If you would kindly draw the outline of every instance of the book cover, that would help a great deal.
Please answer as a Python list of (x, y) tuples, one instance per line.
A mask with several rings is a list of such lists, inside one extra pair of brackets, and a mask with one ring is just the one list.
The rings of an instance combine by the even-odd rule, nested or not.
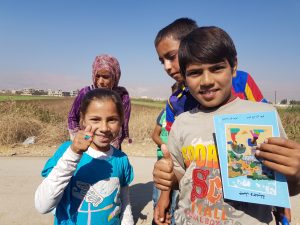
[(217, 146), (220, 166), (223, 189), (223, 195), (225, 199), (261, 204), (290, 208), (290, 204), (288, 188), (285, 176), (269, 169), (265, 166), (255, 157), (253, 148), (258, 144), (263, 143), (266, 138), (271, 137), (278, 137), (280, 136), (276, 112), (260, 112), (258, 113), (232, 114), (224, 115), (218, 115), (214, 117), (214, 123)]

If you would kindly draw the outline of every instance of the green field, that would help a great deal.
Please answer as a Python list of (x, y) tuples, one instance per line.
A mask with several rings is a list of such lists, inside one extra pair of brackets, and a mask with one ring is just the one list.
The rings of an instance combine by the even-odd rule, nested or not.
[(4, 95), (0, 95), (0, 101), (6, 101), (10, 100), (15, 101), (23, 100), (21, 101), (28, 100), (36, 100), (53, 99), (63, 99), (62, 97), (46, 96), (30, 96), (14, 95), (8, 96)]
[(166, 101), (160, 101), (148, 99), (141, 99), (133, 98), (132, 100), (131, 98), (131, 103), (135, 105), (139, 105), (152, 107), (165, 108), (166, 104)]
[[(68, 99), (72, 97), (63, 97), (45, 96), (31, 96), (13, 95), (9, 95), (11, 96), (5, 95), (0, 95), (0, 101), (6, 101), (10, 100), (11, 101), (18, 101), (37, 100), (47, 100), (51, 99), (62, 100), (67, 98)], [(164, 108), (166, 104), (166, 102), (164, 101), (158, 101), (149, 99), (145, 99), (133, 98), (132, 100), (131, 98), (131, 103), (135, 105), (147, 106), (152, 107)]]
[[(0, 145), (10, 145), (23, 142), (28, 136), (36, 136), (39, 144), (56, 145), (68, 139), (69, 135), (67, 129), (67, 117), (74, 100), (74, 98), (68, 97), (28, 96), (2, 96), (0, 98)], [(165, 106), (166, 101), (156, 101), (148, 99), (141, 99), (131, 98), (132, 108), (130, 122), (130, 132), (132, 137), (139, 143), (152, 143), (151, 135), (158, 115)], [(300, 142), (300, 107), (295, 107), (282, 108), (278, 109), (285, 131), (290, 139)]]

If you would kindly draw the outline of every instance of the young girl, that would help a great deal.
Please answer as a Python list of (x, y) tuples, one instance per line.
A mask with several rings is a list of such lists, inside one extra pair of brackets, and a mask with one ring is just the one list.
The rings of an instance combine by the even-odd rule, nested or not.
[(61, 145), (54, 155), (47, 162), (42, 172), (44, 179), (37, 189), (35, 195), (35, 207), (41, 213), (47, 213), (56, 208), (55, 220), (54, 224), (133, 224), (133, 220), (129, 198), (129, 185), (133, 179), (133, 170), (125, 153), (114, 148), (110, 143), (119, 133), (124, 119), (124, 114), (121, 100), (117, 93), (111, 90), (105, 89), (95, 89), (86, 94), (80, 106), (80, 125), (82, 129), (77, 132), (73, 142), (66, 142)]
[(85, 87), (81, 89), (73, 104), (69, 113), (68, 120), (68, 127), (70, 135), (70, 139), (73, 140), (76, 134), (80, 128), (79, 124), (80, 116), (80, 104), (83, 98), (88, 92), (97, 88), (103, 88), (112, 90), (116, 91), (121, 98), (124, 110), (124, 121), (121, 128), (119, 133), (116, 137), (111, 143), (115, 148), (120, 149), (122, 143), (125, 138), (129, 138), (128, 141), (131, 142), (131, 140), (129, 137), (129, 127), (128, 127), (131, 110), (131, 104), (129, 95), (127, 90), (123, 87), (119, 86), (119, 82), (121, 75), (121, 71), (120, 66), (118, 61), (115, 57), (105, 54), (96, 56), (92, 66), (92, 76), (93, 84)]

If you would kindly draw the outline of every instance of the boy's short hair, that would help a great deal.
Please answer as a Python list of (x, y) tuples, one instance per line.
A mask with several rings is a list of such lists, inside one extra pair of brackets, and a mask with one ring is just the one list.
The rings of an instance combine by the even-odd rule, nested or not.
[(160, 41), (167, 37), (171, 37), (175, 40), (181, 41), (185, 36), (198, 27), (197, 22), (189, 18), (181, 18), (177, 19), (170, 24), (165, 27), (158, 32), (154, 42), (156, 48)]
[(180, 45), (178, 54), (179, 58), (179, 62), (181, 74), (185, 76), (186, 68), (189, 64), (194, 63), (209, 64), (222, 62), (226, 59), (229, 63), (232, 69), (235, 66), (237, 54), (234, 43), (230, 37), (225, 31), (217, 27), (212, 26), (208, 27), (200, 27), (196, 29), (183, 38)]

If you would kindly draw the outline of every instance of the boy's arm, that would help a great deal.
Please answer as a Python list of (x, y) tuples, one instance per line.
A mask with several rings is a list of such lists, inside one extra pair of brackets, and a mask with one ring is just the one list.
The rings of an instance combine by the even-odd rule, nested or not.
[(171, 216), (168, 212), (170, 204), (170, 197), (171, 191), (162, 191), (160, 195), (159, 199), (155, 208), (153, 218), (154, 216), (154, 222), (158, 225), (170, 224), (171, 220)]
[(162, 191), (169, 191), (172, 189), (178, 189), (178, 182), (177, 178), (173, 169), (174, 166), (173, 161), (169, 152), (165, 144), (161, 145), (161, 147), (164, 156), (154, 164), (153, 175), (153, 180), (155, 184), (156, 187)]
[(164, 143), (161, 138), (160, 136), (162, 128), (161, 119), (164, 112), (164, 110), (162, 110), (158, 116), (156, 120), (156, 125), (153, 131), (152, 135), (152, 139), (159, 147)]
[(281, 173), (286, 176), (288, 182), (290, 195), (292, 196), (300, 193), (300, 144), (294, 141), (285, 138), (273, 137), (267, 139), (264, 143), (257, 147), (256, 156), (262, 159), (263, 164), (272, 169), (276, 171)]
[(162, 129), (160, 125), (156, 124), (156, 125), (153, 131), (152, 135), (152, 139), (159, 147), (164, 143), (161, 139), (160, 137), (161, 129)]
[(129, 186), (123, 186), (125, 187), (121, 187), (120, 195), (121, 201), (121, 225), (130, 225), (134, 224), (134, 223), (131, 206), (130, 203), (129, 190)]
[(185, 172), (185, 167), (184, 162), (181, 151), (181, 145), (179, 142), (180, 138), (176, 133), (182, 126), (179, 121), (176, 121), (172, 127), (172, 129), (169, 135), (168, 142), (168, 149), (165, 144), (160, 147), (164, 155), (164, 157), (160, 160), (155, 163), (153, 173), (153, 177), (155, 184), (158, 189), (163, 190), (178, 189), (178, 182), (181, 178)]

